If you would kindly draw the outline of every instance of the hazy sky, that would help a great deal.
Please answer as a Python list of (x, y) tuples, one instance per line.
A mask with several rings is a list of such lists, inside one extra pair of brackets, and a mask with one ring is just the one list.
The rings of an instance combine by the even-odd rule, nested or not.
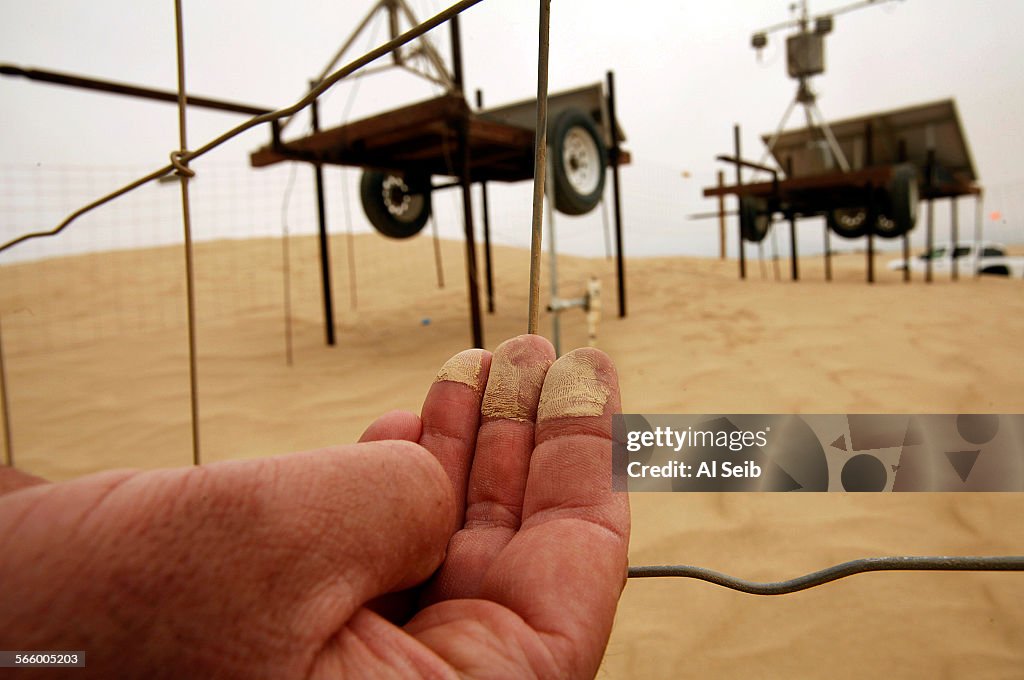
[[(621, 121), (634, 157), (632, 215), (643, 214), (645, 200), (682, 213), (714, 208), (698, 191), (715, 173), (714, 155), (730, 151), (732, 122), (743, 125), (745, 154), (756, 159), (762, 151), (759, 135), (773, 130), (796, 88), (784, 71), (784, 32), (772, 35), (760, 61), (749, 44), (751, 32), (792, 16), (785, 0), (662, 1), (554, 0), (552, 22), (551, 91), (602, 80), (607, 69), (616, 70)], [(834, 32), (827, 40), (827, 73), (813, 81), (826, 117), (840, 118), (954, 96), (982, 183), (1024, 186), (1024, 174), (1017, 165), (1024, 156), (1024, 86), (1023, 1), (903, 0), (837, 17)], [(273, 108), (292, 103), (321, 69), (373, 3), (368, 0), (275, 2), (186, 0), (184, 7), (189, 91)], [(173, 2), (125, 0), (41, 0), (34, 2), (0, 2), (0, 61), (172, 89), (176, 86)], [(176, 107), (0, 77), (2, 164), (128, 164), (160, 166), (177, 143)], [(537, 4), (526, 0), (486, 0), (463, 15), (465, 67), (469, 88), (482, 88), (491, 105), (529, 97), (535, 92)], [(429, 96), (433, 90), (407, 75), (368, 78), (353, 97), (350, 115), (361, 115)], [(191, 110), (189, 139), (193, 148), (241, 120), (237, 115)], [(209, 158), (246, 165), (248, 152), (266, 142), (268, 132), (257, 128)], [(336, 122), (349, 102), (351, 89), (338, 89), (326, 101), (324, 119)], [(415, 11), (426, 17), (446, 4), (439, 0), (409, 0)], [(449, 57), (447, 29), (432, 34), (443, 56)], [(812, 1), (812, 15), (846, 3)], [(385, 38), (380, 26), (375, 43)]]

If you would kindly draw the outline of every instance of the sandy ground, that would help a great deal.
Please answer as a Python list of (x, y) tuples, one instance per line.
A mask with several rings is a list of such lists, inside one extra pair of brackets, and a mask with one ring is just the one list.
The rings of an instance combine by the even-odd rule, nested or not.
[[(863, 282), (864, 255), (836, 256), (834, 282), (824, 283), (821, 259), (802, 260), (800, 283), (790, 283), (785, 260), (779, 282), (753, 262), (749, 281), (737, 281), (735, 262), (678, 258), (628, 261), (629, 316), (616, 319), (613, 266), (605, 260), (561, 259), (562, 294), (579, 296), (590, 273), (603, 279), (606, 315), (598, 343), (618, 363), (625, 411), (655, 413), (899, 413), (1024, 412), (1024, 282), (992, 278), (905, 285), (878, 260), (879, 282), (870, 287)], [(260, 456), (352, 441), (372, 418), (390, 408), (417, 409), (441, 361), (470, 343), (461, 244), (443, 243), (445, 288), (438, 289), (430, 238), (400, 244), (364, 235), (356, 240), (357, 307), (353, 309), (345, 237), (333, 241), (338, 345), (324, 346), (314, 241), (305, 237), (290, 242), (294, 365), (285, 364), (281, 242), (269, 240), (203, 244), (197, 249), (199, 380), (203, 460)], [(774, 598), (747, 596), (701, 582), (662, 580), (631, 581), (624, 594), (601, 675), (615, 678), (1024, 677), (1024, 574), (897, 574), (865, 574), (807, 592)], [(15, 461), (24, 470), (61, 480), (107, 468), (183, 465), (191, 462), (182, 256), (178, 247), (68, 258), (0, 268), (0, 299)], [(631, 564), (697, 564), (756, 580), (777, 580), (850, 559), (887, 554), (1024, 554), (1024, 499), (1018, 494), (634, 494)], [(495, 265), (496, 313), (485, 318), (487, 348), (525, 330), (527, 253), (497, 248)], [(582, 313), (564, 315), (564, 349), (586, 343)]]

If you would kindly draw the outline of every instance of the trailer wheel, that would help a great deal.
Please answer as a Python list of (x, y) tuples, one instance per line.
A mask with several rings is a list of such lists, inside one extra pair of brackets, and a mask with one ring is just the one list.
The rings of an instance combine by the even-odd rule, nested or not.
[(404, 239), (416, 235), (425, 225), (431, 213), (431, 182), (429, 174), (411, 173), (402, 174), (367, 170), (361, 175), (360, 192), (361, 203), (365, 214), (374, 228), (384, 236), (397, 239)]
[(551, 146), (553, 155), (555, 206), (560, 212), (571, 215), (582, 215), (593, 209), (600, 201), (603, 194), (608, 156), (604, 143), (591, 117), (579, 109), (571, 108), (561, 113), (553, 125)]
[(766, 201), (762, 198), (751, 196), (740, 196), (740, 226), (743, 239), (755, 243), (761, 242), (766, 236), (771, 226), (771, 215)]
[(886, 189), (881, 193), (879, 214), (875, 221), (874, 228), (876, 234), (885, 238), (899, 237), (913, 229), (916, 223), (919, 197), (916, 167), (911, 164), (902, 164), (895, 167)]
[(831, 210), (825, 215), (828, 227), (839, 236), (848, 239), (858, 238), (867, 234), (870, 216), (870, 210), (866, 207), (859, 207), (855, 208), (839, 208)]

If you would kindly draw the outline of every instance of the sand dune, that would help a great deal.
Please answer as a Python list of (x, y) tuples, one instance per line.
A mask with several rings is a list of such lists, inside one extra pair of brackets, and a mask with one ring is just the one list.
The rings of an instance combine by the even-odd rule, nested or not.
[[(991, 278), (904, 284), (878, 260), (879, 283), (863, 283), (863, 255), (836, 256), (834, 282), (823, 282), (821, 259), (802, 260), (800, 283), (763, 279), (755, 262), (748, 281), (738, 282), (734, 262), (678, 258), (628, 261), (629, 317), (616, 319), (613, 268), (608, 260), (561, 259), (562, 294), (579, 294), (591, 273), (603, 279), (606, 316), (598, 343), (618, 363), (625, 411), (654, 413), (1024, 412), (1024, 282)], [(285, 365), (281, 243), (273, 240), (206, 243), (197, 248), (199, 379), (203, 460), (259, 456), (352, 441), (373, 417), (390, 408), (416, 409), (442, 360), (470, 343), (461, 244), (443, 242), (445, 288), (438, 288), (430, 239), (397, 244), (370, 235), (356, 238), (357, 307), (352, 309), (345, 238), (332, 242), (339, 345), (324, 347), (314, 241), (304, 237), (291, 240), (294, 364)], [(1017, 574), (867, 574), (795, 595), (761, 599), (693, 581), (631, 581), (626, 590), (602, 672), (606, 677), (1021, 677), (1024, 673), (1024, 576)], [(75, 257), (0, 268), (0, 306), (16, 464), (31, 472), (59, 480), (107, 468), (185, 465), (191, 460), (181, 249), (162, 248)], [(885, 554), (1021, 554), (1024, 550), (1024, 501), (1019, 494), (636, 494), (632, 499), (634, 518), (631, 564), (694, 563), (757, 580), (778, 580), (849, 559)], [(527, 253), (499, 247), (496, 254), (496, 313), (485, 317), (487, 347), (525, 330)], [(569, 311), (562, 326), (565, 348), (586, 344), (583, 315)]]

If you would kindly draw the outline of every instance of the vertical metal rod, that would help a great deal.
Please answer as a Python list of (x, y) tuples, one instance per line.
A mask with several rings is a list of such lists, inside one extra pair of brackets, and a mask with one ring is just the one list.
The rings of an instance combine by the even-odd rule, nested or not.
[[(718, 199), (719, 223), (719, 241), (720, 245), (719, 252), (719, 256), (721, 260), (726, 260), (726, 230), (725, 207), (725, 198), (724, 194), (719, 194)], [(718, 170), (717, 177), (718, 189), (724, 188), (724, 171)]]
[[(484, 348), (483, 330), (480, 308), (471, 187), (471, 160), (469, 140), (469, 108), (467, 103), (458, 125), (459, 173), (462, 195), (464, 226), (467, 283), (473, 341), (473, 347)], [(459, 17), (455, 15), (450, 21), (453, 61), (453, 69), (456, 89), (464, 101), (464, 84)]]
[[(561, 343), (560, 322), (561, 308), (553, 303), (559, 302), (559, 297), (556, 232), (554, 218), (554, 195), (553, 168), (549, 167), (546, 180), (548, 221), (547, 230), (550, 285), (550, 299), (553, 304), (551, 310), (552, 332), (552, 343), (557, 357), (561, 356)], [(549, 155), (549, 166), (553, 163)]]
[(824, 254), (825, 276), (826, 281), (832, 281), (831, 245), (830, 244), (830, 230), (826, 221), (824, 228)]
[(6, 379), (5, 363), (2, 338), (2, 317), (0, 317), (0, 411), (2, 411), (2, 421), (4, 432), (5, 456), (5, 461), (6, 465), (13, 468), (14, 464), (13, 439), (11, 431), (11, 422), (9, 412), (8, 385)]
[(797, 244), (796, 221), (796, 214), (791, 212), (789, 220), (791, 245), (791, 281), (799, 281), (798, 253)]
[[(481, 191), (483, 226), (485, 275), (488, 313), (493, 314), (495, 310), (494, 303), (492, 259), (490, 231), (488, 186), (486, 182), (481, 181)], [(478, 109), (483, 108), (483, 97), (481, 89), (476, 89), (476, 105)]]
[(534, 157), (534, 173), (531, 242), (530, 277), (528, 321), (528, 333), (534, 334), (538, 332), (540, 309), (540, 277), (544, 199), (547, 147), (547, 109), (550, 16), (551, 0), (540, 0), (539, 9), (538, 73), (537, 82), (537, 112)]
[[(335, 330), (332, 291), (332, 281), (329, 251), (329, 241), (327, 229), (326, 204), (322, 164), (318, 162), (313, 162), (317, 199), (318, 223), (318, 236), (324, 315), (325, 334), (327, 344), (331, 346), (335, 345)], [(313, 132), (319, 131), (319, 122), (318, 101), (314, 100), (311, 105), (311, 113)], [(316, 85), (311, 81), (311, 87)]]
[(909, 230), (902, 235), (902, 257), (905, 265), (903, 271), (903, 279), (904, 283), (909, 283), (911, 279), (910, 268), (910, 253)]
[[(741, 194), (737, 193), (738, 208), (737, 212), (738, 216), (737, 227), (738, 231), (739, 271), (740, 279), (746, 279), (746, 267), (744, 241), (742, 230), (742, 209)], [(734, 156), (738, 161), (741, 160), (740, 126), (734, 123)], [(736, 185), (738, 189), (742, 186), (742, 167), (737, 161), (736, 168)]]
[(431, 224), (433, 247), (434, 254), (436, 275), (438, 288), (443, 289), (445, 285), (444, 278), (442, 257), (437, 222), (433, 215), (428, 218)]
[[(187, 159), (178, 159), (183, 169), (178, 172), (181, 191), (186, 273), (186, 282), (190, 391), (190, 411), (192, 436), (193, 464), (198, 466), (201, 462), (197, 375), (194, 269), (189, 194), (189, 176)], [(180, 152), (184, 153), (188, 150), (186, 111), (187, 107), (185, 77), (183, 26), (181, 0), (175, 0), (176, 42), (177, 61), (179, 142)]]
[(974, 247), (975, 256), (974, 277), (977, 278), (980, 276), (980, 269), (978, 261), (980, 254), (981, 243), (982, 239), (983, 221), (983, 194), (980, 189), (975, 198), (975, 249)]
[(612, 251), (610, 227), (610, 223), (606, 198), (603, 195), (600, 203), (601, 205), (604, 241), (605, 253), (605, 260), (612, 260)]
[[(867, 230), (867, 283), (875, 283), (875, 228), (877, 220), (877, 215), (875, 206), (876, 196), (875, 188), (869, 183), (866, 192), (866, 212), (865, 217), (868, 221)], [(865, 141), (864, 164), (867, 168), (873, 166), (873, 126), (871, 121), (865, 121)]]
[(927, 154), (925, 186), (927, 190), (927, 197), (926, 248), (927, 255), (926, 264), (925, 281), (930, 284), (933, 278), (932, 273), (932, 260), (931, 256), (934, 245), (933, 199), (931, 194), (935, 152), (933, 148), (929, 148)]
[[(291, 298), (290, 240), (290, 235), (286, 219), (283, 223), (282, 245), (283, 304), (285, 331), (286, 361), (287, 366), (293, 366), (293, 348)], [(291, 178), (294, 179), (294, 166)]]
[(619, 169), (621, 157), (621, 152), (618, 135), (617, 110), (614, 73), (608, 70), (607, 75), (608, 94), (607, 99), (612, 142), (611, 149), (613, 192), (613, 204), (615, 223), (617, 284), (619, 318), (624, 318), (627, 313), (625, 273), (622, 226), (620, 179)]
[(957, 254), (958, 250), (959, 238), (958, 210), (957, 197), (954, 195), (951, 199), (951, 238), (953, 251), (951, 258), (951, 276), (952, 280), (958, 280), (958, 259)]
[[(903, 279), (904, 283), (909, 283), (911, 279), (910, 262), (910, 242), (909, 229), (902, 234), (902, 258), (905, 265), (903, 271)], [(906, 139), (899, 138), (897, 148), (897, 158), (900, 163), (906, 162), (907, 153), (906, 150)]]
[(346, 233), (347, 231), (346, 250), (348, 268), (350, 307), (353, 311), (357, 309), (357, 280), (355, 254), (355, 239), (351, 207), (351, 202), (349, 201), (347, 173), (344, 167), (342, 167), (342, 179), (343, 199), (346, 211)]

